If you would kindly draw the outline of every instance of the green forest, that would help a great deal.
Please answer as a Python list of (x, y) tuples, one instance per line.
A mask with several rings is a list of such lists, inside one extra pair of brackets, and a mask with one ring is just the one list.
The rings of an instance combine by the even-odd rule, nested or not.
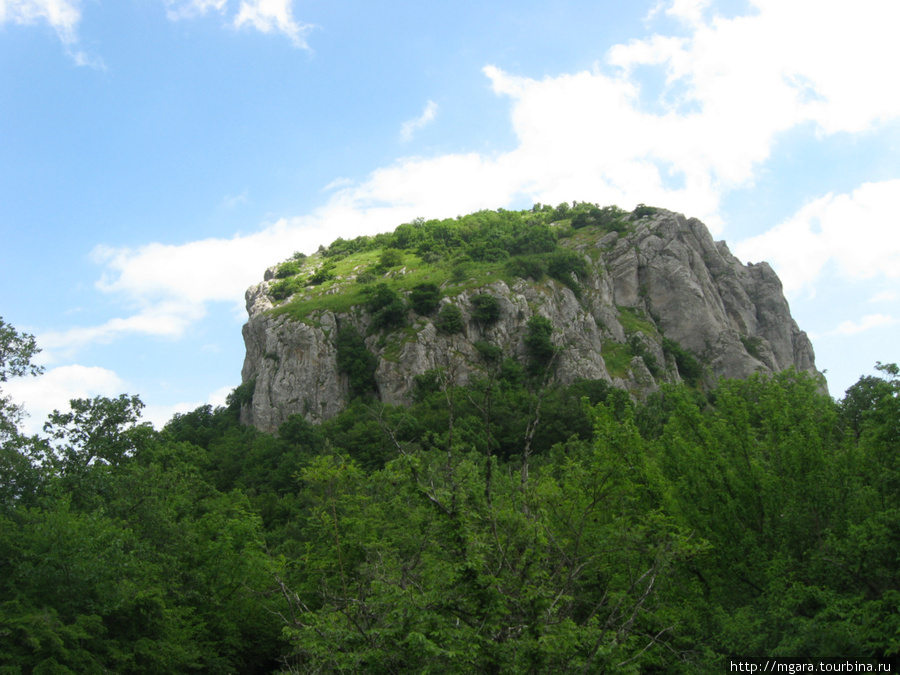
[[(339, 416), (316, 427), (294, 415), (272, 436), (237, 421), (245, 390), (236, 389), (226, 406), (177, 415), (159, 432), (139, 419), (143, 405), (137, 396), (72, 400), (70, 410), (53, 412), (37, 437), (21, 432), (22, 410), (0, 392), (0, 674), (86, 673), (726, 673), (728, 659), (760, 656), (881, 658), (897, 665), (900, 638), (900, 369), (891, 363), (858, 380), (838, 402), (820, 393), (816, 381), (792, 371), (709, 386), (667, 385), (641, 403), (597, 380), (557, 388), (520, 365), (502, 361), (466, 387), (450, 387), (439, 370), (422, 378), (409, 407), (384, 406), (362, 391)], [(0, 382), (38, 374), (35, 339), (0, 320)]]

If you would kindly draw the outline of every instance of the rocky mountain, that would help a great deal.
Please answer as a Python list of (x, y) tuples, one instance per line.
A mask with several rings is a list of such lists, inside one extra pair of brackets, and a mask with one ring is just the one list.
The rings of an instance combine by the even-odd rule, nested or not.
[[(242, 420), (270, 433), (295, 412), (317, 422), (334, 417), (358, 388), (357, 371), (369, 367), (368, 389), (383, 403), (406, 403), (423, 373), (440, 372), (445, 381), (463, 384), (509, 360), (538, 368), (563, 385), (579, 379), (603, 379), (642, 398), (664, 383), (687, 380), (696, 386), (712, 386), (718, 377), (743, 378), (756, 372), (771, 373), (793, 367), (826, 381), (816, 369), (812, 344), (793, 319), (779, 279), (767, 262), (743, 265), (699, 220), (661, 209), (642, 207), (629, 214), (612, 207), (551, 208), (537, 206), (529, 212), (491, 212), (453, 221), (419, 221), (399, 227), (396, 233), (335, 244), (308, 258), (300, 255), (267, 271), (263, 282), (247, 290), (246, 356), (242, 372)], [(341, 333), (356, 336), (356, 349), (371, 355), (348, 366), (341, 356)], [(540, 362), (540, 339), (552, 345)], [(490, 241), (506, 242), (507, 250), (494, 248)], [(505, 232), (519, 233), (504, 241)]]

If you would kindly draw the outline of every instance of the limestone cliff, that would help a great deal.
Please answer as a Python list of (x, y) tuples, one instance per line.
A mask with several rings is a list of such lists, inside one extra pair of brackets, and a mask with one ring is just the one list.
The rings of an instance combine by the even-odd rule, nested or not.
[[(254, 393), (242, 411), (242, 421), (272, 433), (290, 414), (301, 413), (312, 422), (334, 417), (347, 402), (349, 377), (338, 370), (336, 340), (339, 329), (352, 326), (365, 336), (366, 347), (378, 357), (375, 379), (379, 400), (400, 405), (408, 400), (416, 376), (438, 367), (460, 385), (487, 369), (476, 343), (498, 345), (505, 356), (526, 360), (527, 321), (536, 314), (548, 318), (553, 326), (552, 342), (559, 348), (554, 371), (555, 381), (566, 384), (578, 379), (603, 379), (640, 397), (658, 388), (659, 383), (681, 381), (687, 363), (703, 366), (700, 382), (713, 383), (716, 377), (745, 377), (756, 372), (772, 373), (792, 367), (818, 376), (811, 343), (792, 318), (779, 279), (767, 263), (743, 265), (722, 242), (715, 242), (702, 222), (660, 209), (650, 216), (634, 218), (623, 232), (591, 228), (570, 232), (559, 244), (584, 256), (588, 273), (568, 284), (550, 279), (487, 276), (443, 281), (441, 305), (458, 307), (463, 321), (461, 332), (448, 333), (438, 330), (435, 311), (423, 317), (408, 308), (405, 326), (399, 330), (371, 331), (372, 315), (363, 305), (322, 304), (323, 295), (338, 296), (357, 286), (366, 261), (355, 261), (346, 275), (336, 275), (325, 288), (311, 285), (299, 290), (279, 306), (272, 298), (277, 267), (267, 271), (266, 280), (247, 291), (248, 322), (243, 329), (246, 353), (241, 379)], [(474, 320), (472, 298), (487, 293), (499, 301), (499, 318), (489, 326)], [(416, 271), (409, 265), (378, 275), (393, 282)], [(309, 270), (322, 269), (324, 260), (315, 255), (303, 262)], [(313, 308), (298, 314), (285, 309), (305, 303)]]

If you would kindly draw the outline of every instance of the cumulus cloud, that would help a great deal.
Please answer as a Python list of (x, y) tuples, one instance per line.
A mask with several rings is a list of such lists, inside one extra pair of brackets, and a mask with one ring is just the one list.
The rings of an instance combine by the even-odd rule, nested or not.
[[(266, 33), (281, 33), (289, 37), (296, 47), (308, 48), (305, 37), (313, 26), (299, 22), (293, 17), (292, 0), (241, 0), (236, 12), (230, 20), (231, 25), (237, 28), (247, 27)], [(228, 13), (229, 4), (229, 0), (164, 0), (168, 18), (172, 20), (180, 20), (198, 17), (213, 11), (223, 15)]]
[(56, 31), (60, 39), (66, 44), (73, 44), (76, 40), (76, 29), (81, 18), (80, 3), (76, 0), (1, 0), (0, 5), (0, 24), (9, 21), (22, 25), (30, 25), (46, 21)]
[(438, 109), (438, 105), (433, 101), (429, 100), (420, 116), (414, 119), (404, 122), (401, 128), (401, 140), (405, 142), (409, 142), (417, 131), (425, 127), (435, 119)]
[[(69, 55), (77, 65), (106, 69), (103, 60), (78, 48), (78, 27), (82, 17), (81, 0), (0, 0), (0, 25), (9, 22), (20, 25), (33, 25), (45, 22), (54, 29)], [(242, 0), (229, 23), (236, 28), (249, 27), (264, 33), (282, 33), (291, 39), (296, 47), (308, 48), (305, 36), (313, 27), (295, 20), (292, 10), (293, 0)], [(195, 18), (214, 12), (224, 16), (228, 13), (229, 0), (162, 0), (168, 19), (175, 21)]]
[[(176, 336), (202, 316), (209, 302), (228, 302), (240, 309), (244, 289), (259, 280), (264, 268), (298, 250), (308, 252), (336, 237), (380, 232), (417, 217), (450, 217), (476, 210), (533, 201), (552, 204), (575, 199), (631, 207), (640, 202), (662, 205), (703, 219), (714, 231), (721, 230), (720, 199), (729, 189), (750, 184), (767, 158), (777, 135), (800, 124), (814, 124), (820, 134), (855, 133), (900, 115), (900, 90), (877, 81), (885, 64), (899, 61), (900, 43), (891, 35), (900, 7), (894, 0), (860, 0), (850, 16), (841, 5), (799, 0), (754, 0), (752, 14), (727, 19), (715, 14), (706, 0), (678, 0), (665, 6), (688, 27), (687, 35), (655, 35), (613, 47), (592, 70), (532, 80), (489, 65), (483, 69), (495, 93), (511, 101), (511, 122), (519, 143), (513, 150), (497, 154), (463, 153), (404, 158), (374, 171), (357, 184), (339, 180), (327, 185), (328, 203), (305, 217), (280, 220), (252, 234), (173, 245), (151, 244), (136, 248), (98, 247), (94, 259), (105, 268), (98, 287), (135, 305), (134, 315), (94, 328), (94, 339), (107, 339), (130, 331)], [(891, 204), (900, 182), (866, 184), (849, 195), (828, 195), (812, 202), (783, 224), (737, 247), (742, 258), (772, 260), (790, 293), (813, 281), (830, 260), (851, 278), (900, 274), (900, 247)], [(306, 28), (294, 21), (289, 0), (243, 0), (233, 23), (266, 31), (279, 31), (301, 42)], [(658, 93), (643, 89), (640, 73), (647, 67), (663, 74), (665, 84)], [(427, 105), (421, 117), (408, 123), (410, 134), (434, 117), (436, 106)], [(194, 0), (181, 7), (220, 9), (213, 0)]]
[(900, 180), (864, 184), (851, 194), (827, 195), (808, 204), (787, 220), (761, 235), (741, 242), (735, 246), (736, 255), (745, 260), (768, 260), (777, 271), (788, 294), (794, 294), (815, 281), (828, 263), (834, 263), (845, 278), (852, 279), (869, 279), (879, 276), (891, 279), (900, 279), (900, 229), (896, 213), (896, 196), (900, 187)]
[(77, 327), (62, 331), (51, 331), (40, 333), (37, 337), (43, 352), (36, 358), (40, 364), (51, 364), (63, 358), (71, 358), (83, 347), (92, 344), (107, 344), (118, 338), (128, 335), (141, 335), (170, 338), (179, 338), (189, 326), (202, 318), (206, 313), (205, 304), (174, 300), (155, 303), (128, 317), (117, 317), (95, 326)]
[(96, 396), (116, 397), (127, 389), (126, 383), (113, 371), (99, 367), (90, 367), (79, 365), (67, 365), (51, 369), (36, 378), (18, 378), (4, 384), (5, 392), (17, 403), (22, 405), (28, 414), (22, 425), (23, 431), (27, 434), (39, 433), (47, 416), (54, 410), (66, 411), (69, 407), (69, 400), (77, 398), (92, 398)]
[(77, 31), (81, 18), (81, 4), (79, 0), (0, 0), (0, 25), (6, 22), (22, 25), (33, 25), (45, 22), (52, 27), (63, 44), (69, 57), (79, 66), (86, 66), (102, 70), (106, 68), (102, 59), (77, 48), (78, 38)]
[(250, 26), (264, 33), (279, 32), (289, 37), (297, 47), (308, 48), (305, 38), (306, 34), (312, 29), (312, 25), (302, 24), (294, 19), (292, 11), (292, 0), (242, 0), (233, 24), (237, 27)]
[[(22, 405), (27, 414), (21, 425), (22, 432), (28, 435), (40, 433), (49, 414), (55, 410), (68, 411), (69, 401), (78, 398), (93, 398), (99, 396), (114, 398), (128, 391), (128, 384), (113, 371), (104, 368), (79, 365), (65, 365), (48, 370), (38, 378), (16, 378), (4, 384), (4, 395), (9, 395), (15, 404)], [(205, 400), (182, 402), (171, 405), (147, 405), (142, 412), (142, 421), (149, 421), (159, 430), (177, 413), (186, 413), (204, 405), (223, 406), (234, 387), (224, 386), (210, 393)]]

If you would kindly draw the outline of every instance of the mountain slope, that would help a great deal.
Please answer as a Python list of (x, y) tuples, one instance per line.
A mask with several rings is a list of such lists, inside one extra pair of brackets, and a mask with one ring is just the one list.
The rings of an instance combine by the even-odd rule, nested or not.
[(710, 386), (717, 377), (746, 377), (755, 372), (775, 373), (791, 367), (817, 375), (811, 342), (792, 318), (778, 278), (767, 263), (742, 265), (700, 222), (669, 211), (642, 206), (629, 214), (614, 208), (583, 204), (518, 212), (484, 212), (448, 221), (419, 221), (399, 226), (394, 233), (337, 242), (308, 258), (300, 255), (267, 271), (265, 281), (247, 290), (248, 322), (243, 329), (247, 353), (242, 372), (242, 421), (272, 432), (291, 414), (301, 413), (312, 422), (332, 418), (352, 395), (372, 395), (389, 404), (408, 402), (419, 376), (439, 371), (442, 381), (458, 384), (520, 364), (539, 380), (546, 374), (562, 385), (581, 379), (602, 379), (642, 397), (662, 383), (684, 380)]

